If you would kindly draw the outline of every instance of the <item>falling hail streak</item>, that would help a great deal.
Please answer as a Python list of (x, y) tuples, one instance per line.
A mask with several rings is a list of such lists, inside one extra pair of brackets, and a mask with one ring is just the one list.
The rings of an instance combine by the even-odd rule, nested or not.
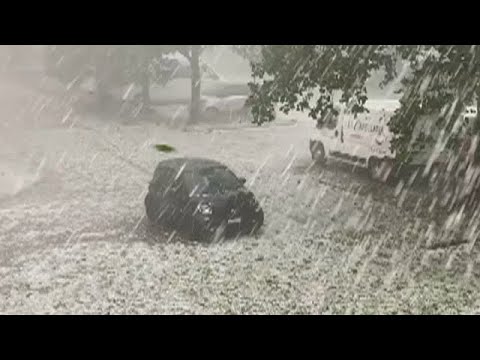
[(134, 109), (133, 116), (135, 118), (140, 114), (144, 106), (143, 102), (141, 103)]
[(175, 112), (172, 116), (171, 120), (174, 121), (177, 119), (177, 118), (185, 108), (184, 106), (178, 106), (176, 111)]
[(176, 229), (175, 231), (174, 229), (168, 237), (167, 242), (168, 243), (170, 243), (173, 239), (177, 233)]
[(259, 166), (251, 180), (248, 185), (249, 187), (253, 186), (257, 178), (262, 170), (266, 165), (270, 158), (270, 155), (268, 155), (265, 159), (263, 163)]
[(56, 165), (56, 168), (59, 168), (62, 164), (66, 156), (67, 152), (65, 151), (64, 151), (61, 156)]
[(143, 190), (138, 197), (138, 199), (142, 199), (145, 195), (146, 197), (147, 191), (148, 193), (148, 188), (147, 188)]
[(41, 161), (36, 170), (36, 177), (38, 177), (45, 168), (47, 162), (47, 158), (48, 157), (44, 156)]
[(131, 238), (135, 232), (138, 228), (145, 217), (145, 215), (142, 215), (140, 219), (138, 221), (135, 226), (130, 233), (128, 237)]
[(70, 244), (71, 240), (77, 233), (77, 231), (72, 231), (71, 235), (68, 237), (66, 241), (64, 246), (65, 248)]
[(72, 130), (76, 124), (76, 123), (78, 119), (77, 117), (74, 117), (72, 122), (71, 123), (70, 127), (69, 125), (69, 130)]
[(124, 94), (123, 93), (122, 100), (124, 101), (128, 99), (128, 97), (133, 89), (134, 87), (134, 83), (131, 83)]
[(282, 179), (287, 173), (290, 169), (296, 159), (296, 155), (295, 153), (292, 157), (291, 161), (289, 163), (282, 173), (281, 175)]
[(63, 117), (61, 123), (63, 124), (68, 120), (71, 115), (73, 111), (73, 110), (74, 109), (70, 108), (66, 115)]
[(76, 83), (77, 83), (80, 78), (80, 75), (77, 75), (67, 86), (66, 88), (68, 92)]
[(186, 163), (184, 163), (177, 173), (175, 178), (174, 181), (177, 181), (179, 179), (183, 172), (186, 166)]
[(98, 156), (98, 152), (96, 153), (94, 153), (96, 154), (92, 156), (92, 160), (91, 158), (89, 165), (88, 163), (88, 169), (90, 169), (91, 168), (93, 163)]
[(290, 146), (285, 156), (285, 158), (288, 158), (292, 151), (293, 151), (294, 147), (295, 146), (291, 145)]

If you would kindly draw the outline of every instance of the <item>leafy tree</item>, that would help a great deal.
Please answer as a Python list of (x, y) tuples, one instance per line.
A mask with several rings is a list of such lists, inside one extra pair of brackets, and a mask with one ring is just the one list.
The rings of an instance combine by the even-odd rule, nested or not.
[(262, 49), (261, 45), (231, 45), (231, 48), (235, 53), (252, 62), (261, 60), (261, 49)]
[(200, 57), (202, 53), (205, 48), (205, 45), (177, 45), (175, 50), (182, 54), (189, 61), (191, 69), (191, 93), (190, 116), (190, 121), (193, 122), (198, 121), (200, 117), (201, 93), (201, 78), (202, 76), (200, 62)]
[(164, 57), (165, 55), (175, 51), (175, 46), (167, 45), (130, 45), (128, 46), (123, 46), (117, 55), (123, 62), (123, 69), (126, 80), (130, 83), (136, 83), (140, 85), (142, 89), (142, 101), (145, 107), (151, 105), (150, 91), (150, 87), (153, 82), (164, 84), (170, 79), (170, 75), (168, 71), (163, 71), (167, 62)]
[[(416, 125), (430, 116), (436, 119), (436, 126), (443, 134), (442, 140), (445, 144), (446, 148), (457, 149), (462, 145), (466, 131), (471, 135), (479, 135), (478, 121), (469, 126), (465, 126), (461, 114), (465, 106), (474, 104), (479, 94), (478, 81), (480, 77), (480, 51), (476, 45), (436, 45), (434, 46), (397, 46), (397, 51), (403, 59), (408, 60), (411, 66), (411, 73), (402, 80), (404, 90), (400, 109), (392, 119), (389, 126), (396, 135), (394, 145), (408, 162), (411, 157), (407, 146), (414, 146), (414, 150), (421, 149), (425, 143), (435, 141), (429, 134), (420, 134), (418, 141), (412, 143), (412, 133)], [(463, 127), (464, 132), (459, 131)]]
[(80, 79), (93, 70), (95, 74), (97, 85), (97, 93), (100, 99), (105, 96), (110, 88), (123, 84), (134, 82), (142, 85), (142, 99), (144, 104), (149, 105), (150, 101), (149, 91), (152, 80), (162, 85), (169, 81), (170, 71), (163, 71), (162, 64), (166, 62), (164, 58), (165, 54), (179, 52), (189, 61), (191, 69), (191, 96), (190, 117), (191, 121), (199, 120), (200, 114), (201, 86), (201, 70), (200, 57), (205, 46), (201, 45), (125, 45), (121, 46), (109, 45), (100, 46), (50, 46), (47, 57), (47, 73), (57, 77), (65, 83), (70, 83)]
[[(207, 45), (177, 45), (172, 47), (168, 50), (177, 51), (189, 60), (191, 71), (191, 95), (190, 116), (190, 120), (194, 122), (200, 119), (201, 87), (202, 73), (208, 70), (201, 66), (201, 56), (203, 52), (207, 47)], [(261, 47), (257, 45), (231, 45), (232, 50), (249, 61), (257, 61), (261, 55)], [(210, 48), (213, 45), (209, 45)]]
[(175, 49), (169, 45), (156, 45), (152, 46), (138, 45), (64, 46), (55, 45), (47, 47), (46, 62), (47, 74), (58, 78), (70, 87), (81, 82), (85, 77), (95, 75), (97, 88), (96, 92), (100, 102), (106, 97), (110, 89), (130, 83), (136, 83), (142, 86), (142, 100), (145, 106), (150, 105), (150, 84), (152, 80), (156, 81), (164, 75), (161, 70), (161, 66), (164, 55)]
[[(341, 102), (353, 104), (352, 112), (363, 112), (368, 96), (365, 84), (375, 70), (385, 69), (385, 77), (380, 85), (384, 86), (396, 78), (398, 61), (405, 61), (410, 67), (409, 74), (402, 80), (403, 90), (400, 108), (388, 124), (395, 135), (393, 146), (402, 161), (408, 162), (412, 157), (412, 153), (421, 149), (429, 141), (435, 141), (426, 134), (422, 134), (413, 140), (414, 130), (419, 123), (426, 120), (426, 116), (436, 115), (438, 119), (436, 124), (439, 129), (444, 130), (446, 146), (450, 148), (458, 147), (460, 142), (459, 133), (455, 131), (463, 108), (477, 97), (479, 92), (478, 82), (480, 74), (480, 49), (474, 45), (431, 45), (427, 46), (371, 45), (263, 45), (258, 59), (251, 62), (252, 74), (255, 80), (249, 84), (251, 91), (250, 102), (255, 123), (260, 124), (274, 120), (274, 107), (277, 103), (285, 114), (292, 110), (306, 111), (312, 119), (320, 118), (333, 109), (333, 94), (338, 91), (341, 95)], [(478, 135), (478, 126), (471, 129)]]
[[(70, 88), (79, 83), (87, 76), (94, 75), (96, 80), (98, 101), (102, 103), (112, 88), (127, 84), (135, 83), (141, 85), (142, 91), (142, 103), (147, 106), (151, 103), (149, 90), (151, 83), (165, 84), (171, 79), (172, 71), (171, 65), (165, 55), (177, 52), (183, 55), (190, 63), (191, 90), (190, 119), (193, 123), (200, 119), (201, 89), (202, 73), (206, 71), (201, 62), (201, 56), (207, 45), (112, 45), (90, 46), (72, 46), (54, 45), (48, 47), (47, 56), (47, 73), (58, 78)], [(230, 45), (235, 52), (252, 61), (259, 58), (261, 48), (257, 45)]]

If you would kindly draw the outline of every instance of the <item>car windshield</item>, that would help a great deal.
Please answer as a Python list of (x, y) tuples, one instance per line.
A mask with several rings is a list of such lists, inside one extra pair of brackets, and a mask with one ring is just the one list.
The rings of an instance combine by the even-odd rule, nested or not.
[(224, 167), (211, 167), (202, 169), (189, 174), (187, 181), (192, 192), (196, 192), (206, 194), (222, 193), (222, 192), (235, 190), (242, 186), (242, 184), (232, 171)]

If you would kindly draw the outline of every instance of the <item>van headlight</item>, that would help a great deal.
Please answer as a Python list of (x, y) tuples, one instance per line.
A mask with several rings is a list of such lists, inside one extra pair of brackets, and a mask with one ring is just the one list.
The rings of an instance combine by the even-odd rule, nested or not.
[(197, 207), (197, 212), (198, 212), (202, 215), (203, 215), (207, 216), (212, 215), (213, 211), (211, 204), (207, 203), (200, 203)]

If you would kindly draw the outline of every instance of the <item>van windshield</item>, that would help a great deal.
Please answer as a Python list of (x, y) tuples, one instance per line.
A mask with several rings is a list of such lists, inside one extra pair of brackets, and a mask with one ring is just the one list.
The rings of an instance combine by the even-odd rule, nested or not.
[(319, 129), (326, 128), (332, 130), (336, 128), (338, 123), (338, 115), (334, 113), (329, 113), (317, 121), (317, 128)]

